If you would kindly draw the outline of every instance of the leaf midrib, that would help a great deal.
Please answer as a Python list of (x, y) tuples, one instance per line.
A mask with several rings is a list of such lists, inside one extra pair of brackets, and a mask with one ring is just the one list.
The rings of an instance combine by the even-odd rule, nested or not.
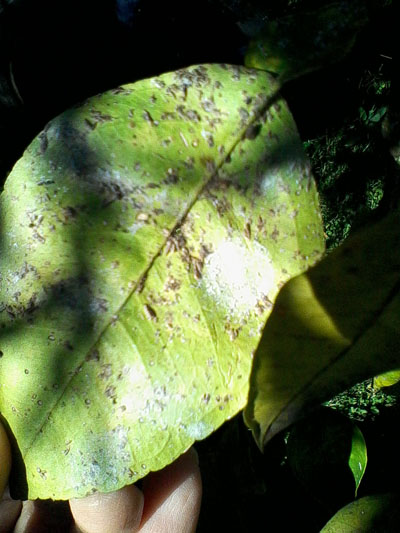
[[(144, 280), (143, 288), (148, 275), (156, 260), (162, 253), (168, 240), (175, 231), (181, 227), (190, 211), (210, 182), (213, 178), (218, 177), (218, 172), (222, 168), (236, 148), (245, 138), (246, 132), (251, 125), (258, 122), (264, 114), (275, 102), (281, 98), (280, 93), (281, 84), (275, 82), (276, 86), (271, 95), (265, 95), (265, 101), (259, 104), (250, 120), (241, 128), (241, 132), (237, 139), (232, 145), (230, 149), (222, 159), (213, 172), (210, 172), (209, 178), (205, 181), (184, 212), (178, 220), (164, 240), (155, 254), (149, 264), (118, 308), (112, 315), (118, 315)], [(22, 455), (24, 459), (28, 456), (30, 451), (34, 446), (35, 442), (47, 424), (49, 419), (63, 398), (65, 392), (69, 387), (77, 372), (85, 364), (87, 353), (91, 352), (104, 334), (112, 324), (111, 318), (99, 333), (96, 339), (77, 365), (61, 391), (59, 396), (48, 411), (42, 424), (38, 428), (26, 450)], [(268, 73), (256, 70), (258, 76), (264, 75), (266, 79), (271, 78)]]

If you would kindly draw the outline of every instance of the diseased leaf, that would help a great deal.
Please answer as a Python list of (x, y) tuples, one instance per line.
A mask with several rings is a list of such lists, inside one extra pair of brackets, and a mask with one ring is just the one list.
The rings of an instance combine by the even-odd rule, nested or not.
[(282, 82), (286, 81), (328, 65), (342, 60), (353, 47), (358, 32), (368, 21), (365, 5), (359, 1), (347, 2), (339, 1), (321, 7), (313, 11), (289, 15), (280, 19), (267, 22), (259, 33), (251, 42), (246, 53), (245, 62), (246, 66), (265, 70), (277, 74)]
[(312, 415), (294, 425), (290, 431), (287, 443), (287, 454), (289, 463), (296, 477), (315, 498), (330, 508), (337, 509), (354, 499), (365, 471), (367, 460), (366, 445), (360, 429), (348, 418), (329, 408), (322, 408)]
[[(166, 465), (245, 406), (251, 359), (279, 286), (317, 260), (324, 248), (317, 194), (295, 125), (273, 79), (267, 74), (233, 66), (206, 65), (193, 67), (112, 90), (68, 111), (49, 123), (32, 143), (9, 176), (1, 200), (1, 250), (0, 409), (16, 441), (14, 480), (18, 496), (62, 499), (83, 496), (95, 490), (112, 491)], [(26, 488), (22, 485), (26, 468)]]
[(358, 232), (308, 272), (289, 281), (280, 292), (259, 344), (252, 371), (249, 400), (245, 413), (246, 422), (251, 428), (260, 448), (275, 434), (295, 421), (306, 408), (318, 404), (357, 383), (385, 371), (399, 367), (400, 361), (400, 235), (398, 231), (399, 214), (396, 212)]
[(381, 494), (377, 495), (366, 496), (349, 504), (336, 513), (332, 519), (327, 523), (321, 531), (321, 533), (353, 533), (357, 532), (368, 533), (375, 533), (379, 532), (392, 533), (397, 533), (400, 527), (399, 504), (399, 494)]

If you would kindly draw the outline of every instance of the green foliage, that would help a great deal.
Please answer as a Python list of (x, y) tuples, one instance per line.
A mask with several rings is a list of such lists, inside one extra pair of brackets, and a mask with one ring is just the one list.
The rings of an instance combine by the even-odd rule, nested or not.
[[(328, 250), (335, 248), (347, 238), (354, 224), (380, 205), (384, 195), (386, 174), (394, 171), (387, 169), (390, 165), (387, 148), (382, 145), (382, 121), (386, 113), (389, 87), (387, 81), (379, 77), (374, 81), (369, 78), (360, 82), (364, 88), (359, 98), (367, 115), (380, 119), (372, 121), (363, 120), (358, 114), (346, 119), (345, 125), (329, 130), (322, 136), (306, 141), (304, 145), (312, 163), (312, 167), (318, 183)], [(377, 106), (381, 112), (376, 112)]]
[(374, 105), (367, 111), (363, 108), (361, 106), (359, 110), (360, 114), (360, 118), (365, 124), (367, 126), (380, 122), (386, 113), (388, 107), (384, 106), (377, 109)]
[[(380, 382), (376, 383), (376, 377), (355, 385), (347, 390), (340, 393), (326, 402), (326, 405), (343, 413), (351, 419), (356, 421), (375, 420), (382, 410), (388, 407), (394, 406), (397, 402), (397, 397), (390, 392), (386, 392), (377, 388)], [(387, 374), (392, 374), (392, 371)], [(385, 373), (382, 377), (387, 375)]]
[[(351, 68), (343, 67), (341, 74), (348, 80), (349, 110), (340, 122), (335, 121), (324, 128), (322, 134), (306, 140), (304, 145), (312, 164), (313, 172), (316, 178), (320, 195), (328, 250), (335, 248), (349, 236), (352, 227), (363, 224), (369, 213), (380, 205), (386, 192), (387, 197), (391, 195), (391, 181), (396, 179), (393, 161), (382, 138), (383, 121), (388, 120), (388, 111), (391, 100), (392, 86), (390, 78), (390, 60), (382, 58), (381, 62), (372, 61), (366, 65), (364, 70), (355, 70), (352, 62)], [(380, 120), (367, 122), (360, 117), (360, 109), (364, 110), (367, 116), (380, 116)]]

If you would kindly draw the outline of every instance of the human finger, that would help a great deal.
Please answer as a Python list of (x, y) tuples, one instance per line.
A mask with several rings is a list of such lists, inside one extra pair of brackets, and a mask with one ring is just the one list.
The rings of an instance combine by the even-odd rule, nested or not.
[(143, 486), (144, 498), (144, 510), (139, 533), (195, 533), (200, 510), (202, 490), (201, 478), (196, 451), (191, 449), (176, 461), (159, 472), (150, 473), (144, 480)]
[(3, 494), (3, 498), (0, 502), (0, 533), (10, 533), (13, 529), (18, 518), (20, 514), (22, 505), (21, 501), (11, 499), (7, 487)]
[(72, 533), (133, 533), (137, 531), (141, 520), (143, 505), (143, 493), (134, 485), (130, 485), (111, 493), (96, 493), (85, 498), (70, 500), (70, 508), (76, 524), (72, 527)]
[(28, 501), (23, 502), (22, 510), (14, 529), (12, 533), (47, 533), (51, 532), (64, 533), (68, 533), (70, 528), (71, 520), (68, 503), (63, 501), (42, 500)]

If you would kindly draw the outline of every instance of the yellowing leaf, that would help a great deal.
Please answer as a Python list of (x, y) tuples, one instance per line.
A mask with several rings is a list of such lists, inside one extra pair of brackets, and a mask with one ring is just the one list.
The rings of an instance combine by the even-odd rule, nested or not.
[(273, 312), (269, 318), (257, 351), (252, 371), (249, 401), (245, 411), (245, 418), (261, 447), (275, 434), (296, 420), (305, 408), (320, 403), (356, 383), (387, 370), (400, 367), (400, 269), (400, 235), (398, 229), (399, 216), (397, 212), (357, 233), (312, 269), (288, 282), (278, 295)]
[(8, 177), (1, 200), (0, 409), (15, 439), (13, 480), (15, 493), (24, 497), (65, 499), (118, 488), (168, 464), (199, 439), (203, 439), (246, 404), (252, 355), (280, 285), (318, 260), (324, 247), (316, 189), (293, 121), (273, 79), (264, 73), (226, 65), (201, 65), (122, 87), (95, 97), (55, 118), (34, 140)]

